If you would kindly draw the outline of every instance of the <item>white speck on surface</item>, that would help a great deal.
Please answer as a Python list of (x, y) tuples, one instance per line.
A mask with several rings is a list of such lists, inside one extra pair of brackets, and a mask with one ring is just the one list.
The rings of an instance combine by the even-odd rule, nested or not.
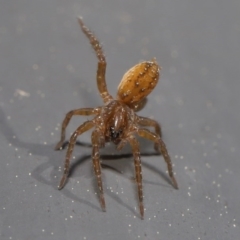
[(176, 68), (173, 66), (172, 65), (169, 69), (170, 74), (174, 74), (176, 72)]
[(205, 67), (204, 66), (201, 70), (201, 74), (204, 76), (206, 76), (208, 72), (207, 68)]
[(178, 126), (179, 128), (183, 128), (183, 124), (181, 123), (179, 123)]
[(213, 145), (215, 147), (218, 145), (217, 142), (213, 142), (212, 146)]
[(75, 71), (74, 67), (70, 64), (68, 65), (67, 66), (67, 70), (72, 73), (76, 72)]
[(195, 139), (192, 139), (192, 142), (193, 144), (197, 142), (196, 141)]
[(40, 67), (36, 64), (35, 64), (31, 67), (35, 70), (36, 70)]
[(205, 164), (207, 168), (211, 168), (210, 164), (208, 163)]
[(178, 51), (176, 50), (172, 50), (171, 53), (171, 57), (175, 59), (178, 57)]
[(210, 131), (210, 127), (209, 126), (205, 126), (205, 131), (208, 131), (206, 132)]
[(217, 138), (221, 139), (222, 137), (222, 135), (221, 134), (217, 134)]
[(31, 94), (25, 91), (20, 89), (16, 89), (14, 95), (15, 97), (19, 97), (19, 99), (22, 99), (24, 97), (29, 97), (30, 95)]
[(41, 128), (41, 126), (38, 126), (34, 129), (37, 131), (39, 131)]

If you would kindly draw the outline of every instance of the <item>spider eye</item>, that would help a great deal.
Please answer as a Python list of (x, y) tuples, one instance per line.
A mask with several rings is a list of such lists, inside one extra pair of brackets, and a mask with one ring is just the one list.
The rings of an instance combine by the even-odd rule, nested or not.
[(110, 127), (110, 134), (111, 138), (113, 141), (119, 138), (119, 137), (122, 132), (122, 131), (120, 128), (117, 132), (114, 127)]

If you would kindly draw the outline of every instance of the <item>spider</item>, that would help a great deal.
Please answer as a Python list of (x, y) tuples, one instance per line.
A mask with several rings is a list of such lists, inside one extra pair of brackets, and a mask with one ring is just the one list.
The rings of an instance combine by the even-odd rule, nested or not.
[[(144, 214), (142, 176), (142, 172), (139, 143), (134, 135), (142, 137), (154, 142), (154, 146), (155, 150), (162, 154), (167, 165), (168, 173), (174, 187), (178, 190), (178, 185), (173, 173), (171, 160), (164, 142), (161, 137), (161, 127), (156, 121), (149, 118), (137, 116), (136, 112), (150, 93), (155, 87), (158, 81), (161, 69), (154, 57), (151, 61), (145, 61), (137, 64), (127, 71), (124, 75), (118, 87), (117, 96), (115, 100), (108, 92), (105, 79), (106, 65), (107, 65), (103, 51), (98, 39), (94, 35), (84, 24), (81, 16), (78, 19), (81, 29), (88, 39), (96, 54), (98, 61), (97, 75), (96, 77), (98, 89), (104, 104), (103, 106), (94, 108), (82, 108), (70, 111), (66, 115), (61, 128), (61, 138), (54, 150), (61, 150), (65, 139), (65, 130), (72, 116), (77, 115), (96, 115), (93, 119), (85, 122), (77, 128), (71, 136), (66, 155), (63, 174), (58, 189), (63, 189), (69, 174), (70, 161), (75, 143), (78, 136), (90, 129), (94, 128), (91, 136), (92, 148), (92, 155), (93, 167), (96, 178), (99, 191), (99, 198), (102, 210), (106, 211), (104, 194), (101, 173), (101, 167), (99, 151), (102, 146), (103, 148), (106, 142), (113, 142), (120, 151), (126, 143), (130, 144), (133, 153), (135, 172), (135, 179), (137, 184), (139, 203), (140, 215), (143, 220)], [(152, 127), (156, 130), (154, 133), (143, 127)]]

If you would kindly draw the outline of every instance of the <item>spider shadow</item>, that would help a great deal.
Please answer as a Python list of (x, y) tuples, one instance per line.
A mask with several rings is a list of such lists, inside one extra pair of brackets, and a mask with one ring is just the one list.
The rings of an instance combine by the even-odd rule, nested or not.
[[(34, 169), (31, 172), (31, 176), (38, 182), (50, 186), (56, 190), (61, 176), (61, 174), (58, 169), (62, 165), (62, 161), (59, 161), (59, 159), (62, 159), (62, 153), (58, 152), (59, 151), (54, 151), (55, 144), (45, 145), (43, 144), (29, 143), (21, 141), (21, 140), (10, 126), (8, 122), (4, 112), (0, 105), (0, 130), (4, 136), (11, 145), (20, 149), (24, 149), (29, 153), (25, 155), (28, 159), (31, 152), (31, 156), (40, 161), (37, 156), (42, 159), (46, 159), (48, 160), (40, 164)], [(75, 195), (70, 191), (66, 188), (61, 191), (60, 194), (64, 194), (68, 198), (70, 198), (77, 202), (79, 202), (87, 205), (90, 207), (99, 211), (100, 208), (88, 201)], [(42, 173), (51, 168), (50, 175), (50, 179), (48, 180), (43, 177)], [(83, 143), (82, 146), (88, 145)]]

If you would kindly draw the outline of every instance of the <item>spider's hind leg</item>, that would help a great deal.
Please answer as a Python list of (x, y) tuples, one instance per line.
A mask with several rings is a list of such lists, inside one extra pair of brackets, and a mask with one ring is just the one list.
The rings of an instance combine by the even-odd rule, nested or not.
[(139, 129), (137, 132), (139, 136), (140, 136), (147, 139), (152, 141), (156, 143), (162, 154), (167, 165), (169, 177), (171, 178), (172, 184), (176, 189), (178, 189), (178, 185), (176, 180), (174, 176), (172, 165), (172, 163), (169, 155), (165, 144), (161, 138), (156, 134), (151, 132), (147, 129)]

